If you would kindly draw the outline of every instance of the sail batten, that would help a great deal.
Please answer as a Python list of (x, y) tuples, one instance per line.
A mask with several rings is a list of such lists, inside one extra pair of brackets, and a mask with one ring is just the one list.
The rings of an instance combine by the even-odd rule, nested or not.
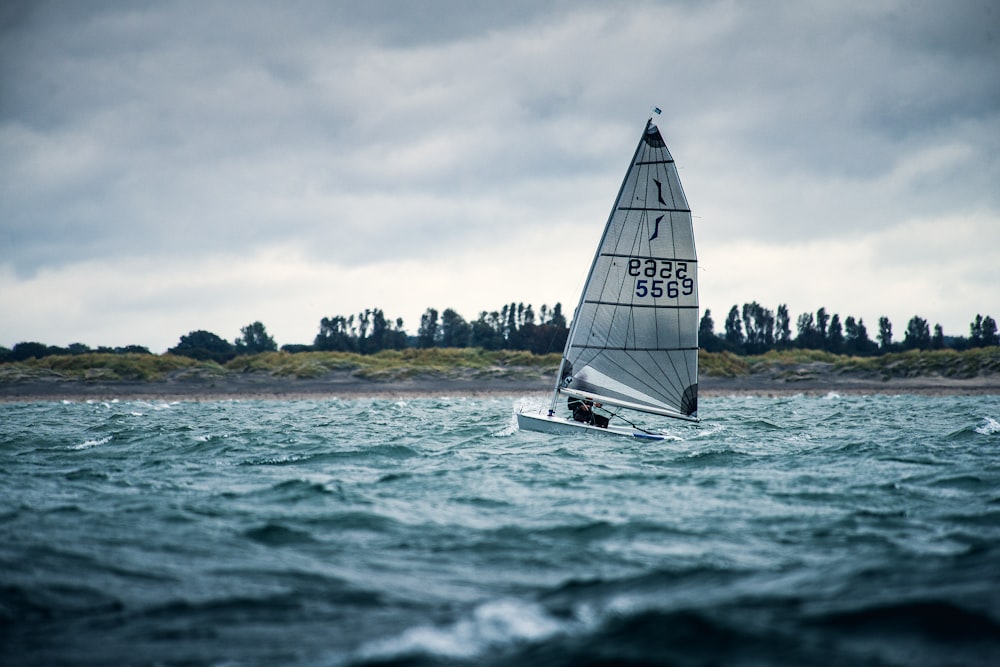
[(560, 392), (572, 395), (592, 395), (607, 403), (660, 415), (697, 418), (698, 295), (697, 259), (691, 213), (672, 157), (657, 127), (649, 120), (642, 135), (609, 216), (582, 293), (564, 353), (560, 383), (553, 398), (553, 406)]
[(611, 348), (607, 346), (576, 345), (575, 348), (583, 350), (585, 349), (608, 350), (626, 352), (648, 352), (671, 351), (688, 351), (697, 350), (697, 347), (678, 347), (674, 348), (654, 347), (631, 347)]
[(637, 207), (636, 207), (632, 206), (628, 207), (619, 207), (618, 210), (623, 211), (636, 211), (659, 212), (691, 213), (690, 209), (668, 208)]
[(629, 304), (628, 302), (616, 301), (591, 301), (589, 300), (584, 303), (605, 306), (621, 306), (628, 305), (633, 309), (650, 308), (666, 310), (670, 309), (674, 310), (697, 309), (699, 306), (687, 305), (676, 305), (678, 306), (652, 304), (646, 305), (641, 305)]

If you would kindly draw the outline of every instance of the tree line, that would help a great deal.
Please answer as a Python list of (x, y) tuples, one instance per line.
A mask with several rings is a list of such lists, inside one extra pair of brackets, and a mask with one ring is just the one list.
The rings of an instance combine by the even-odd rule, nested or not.
[[(870, 335), (863, 319), (828, 313), (825, 308), (798, 316), (793, 324), (786, 305), (779, 305), (775, 312), (755, 302), (732, 306), (719, 332), (709, 309), (705, 310), (699, 325), (699, 346), (709, 352), (726, 351), (741, 355), (760, 354), (770, 351), (797, 348), (823, 350), (836, 354), (867, 356), (914, 349), (962, 349), (1000, 345), (997, 322), (990, 316), (976, 315), (970, 324), (969, 337), (945, 336), (940, 323), (931, 328), (927, 320), (917, 315), (910, 319), (901, 340), (895, 338), (889, 318), (879, 317), (877, 331)], [(311, 344), (285, 344), (279, 349), (292, 353), (311, 351), (337, 351), (372, 354), (385, 350), (476, 347), (488, 350), (522, 350), (540, 354), (563, 351), (570, 330), (560, 303), (551, 308), (543, 304), (537, 313), (530, 304), (510, 303), (495, 311), (482, 311), (472, 323), (450, 308), (441, 312), (429, 307), (422, 316), (415, 336), (406, 333), (402, 318), (390, 319), (377, 307), (352, 315), (321, 318), (318, 332)], [(167, 353), (223, 363), (236, 357), (278, 350), (278, 345), (259, 320), (241, 328), (241, 335), (232, 342), (202, 329), (185, 334)], [(65, 348), (24, 341), (9, 349), (0, 347), (0, 363), (57, 355), (71, 355), (95, 352), (119, 354), (131, 353), (150, 354), (148, 348), (136, 345), (93, 349), (77, 342)]]
[(883, 316), (878, 319), (878, 329), (874, 336), (870, 335), (863, 319), (849, 316), (841, 320), (840, 315), (821, 308), (814, 313), (801, 313), (795, 321), (796, 333), (792, 336), (791, 321), (787, 306), (783, 304), (773, 311), (755, 302), (732, 306), (724, 322), (722, 333), (717, 335), (710, 309), (706, 309), (699, 325), (699, 344), (702, 349), (713, 352), (727, 351), (745, 355), (792, 348), (822, 350), (837, 354), (869, 356), (909, 350), (964, 349), (1000, 345), (997, 322), (990, 316), (976, 315), (970, 325), (970, 337), (945, 336), (941, 324), (935, 324), (932, 330), (927, 320), (917, 315), (910, 318), (901, 340), (894, 338), (892, 324), (888, 317)]

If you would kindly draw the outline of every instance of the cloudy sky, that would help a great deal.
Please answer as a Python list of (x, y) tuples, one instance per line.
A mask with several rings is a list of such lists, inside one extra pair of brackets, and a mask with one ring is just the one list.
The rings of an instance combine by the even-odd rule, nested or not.
[(702, 308), (711, 308), (719, 329), (733, 303), (787, 304), (792, 317), (819, 309), (863, 318), (873, 336), (879, 315), (889, 316), (899, 339), (913, 314), (963, 336), (977, 312), (1000, 318), (1000, 9), (991, 0), (843, 0), (836, 2), (636, 2), (512, 0), (501, 2), (16, 2), (0, 1), (0, 346), (31, 340), (54, 345), (144, 345), (160, 353), (190, 331), (204, 328), (232, 341), (246, 324), (260, 320), (279, 343), (311, 343), (321, 318), (378, 306), (414, 333), (426, 308), (453, 308), (469, 320), (512, 301), (574, 307), (594, 249), (651, 106), (664, 109), (657, 122), (676, 160), (696, 220)]

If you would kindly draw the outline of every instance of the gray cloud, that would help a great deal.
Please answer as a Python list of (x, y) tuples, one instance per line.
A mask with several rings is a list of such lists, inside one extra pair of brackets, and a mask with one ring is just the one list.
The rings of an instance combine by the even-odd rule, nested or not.
[(656, 103), (699, 222), (699, 245), (709, 248), (742, 241), (786, 246), (892, 229), (911, 221), (966, 214), (991, 225), (1000, 207), (1000, 101), (998, 11), (987, 4), (885, 1), (825, 4), (648, 2), (620, 6), (597, 2), (430, 2), (240, 3), (6, 3), (0, 13), (0, 264), (20, 280), (87, 261), (245, 256), (279, 245), (295, 245), (310, 261), (348, 267), (396, 259), (417, 262), (488, 247), (502, 237), (529, 238), (541, 224), (559, 231), (578, 221), (602, 222), (646, 110)]

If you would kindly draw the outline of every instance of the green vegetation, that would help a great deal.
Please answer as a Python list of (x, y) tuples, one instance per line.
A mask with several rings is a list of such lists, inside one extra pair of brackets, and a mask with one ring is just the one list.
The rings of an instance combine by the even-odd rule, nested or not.
[[(201, 362), (187, 357), (171, 355), (96, 353), (87, 353), (76, 355), (55, 355), (0, 364), (0, 381), (11, 382), (38, 379), (64, 379), (98, 381), (153, 381), (163, 379), (167, 374), (200, 369), (207, 370), (211, 365), (207, 362)], [(222, 370), (217, 364), (210, 364), (217, 369)]]
[(529, 352), (509, 351), (487, 351), (480, 348), (446, 348), (387, 350), (369, 356), (351, 352), (304, 352), (300, 353), (274, 352), (245, 357), (239, 357), (226, 364), (226, 370), (233, 372), (259, 372), (279, 377), (302, 378), (316, 378), (335, 371), (349, 371), (356, 377), (373, 380), (391, 380), (412, 378), (417, 376), (486, 378), (499, 376), (506, 377), (535, 376), (547, 372), (555, 372), (559, 362), (558, 354), (536, 355)]
[(772, 351), (759, 355), (738, 356), (730, 352), (713, 353), (701, 351), (699, 357), (701, 375), (712, 377), (732, 377), (765, 374), (782, 379), (805, 379), (811, 370), (830, 372), (837, 374), (884, 380), (904, 378), (937, 376), (956, 379), (965, 379), (1000, 373), (1000, 346), (959, 351), (951, 349), (935, 350), (913, 350), (870, 357), (839, 355), (819, 350), (798, 350)]
[(210, 360), (200, 360), (172, 354), (154, 355), (94, 353), (78, 355), (56, 355), (0, 364), (0, 383), (36, 380), (125, 381), (191, 380), (254, 373), (292, 379), (320, 378), (332, 372), (345, 371), (358, 378), (379, 381), (406, 379), (419, 376), (449, 378), (534, 377), (555, 372), (559, 363), (559, 354), (536, 355), (522, 351), (486, 351), (479, 348), (436, 348), (432, 349), (389, 350), (370, 355), (348, 352), (267, 352), (237, 357), (223, 364)]
[[(198, 381), (253, 374), (292, 379), (318, 379), (335, 372), (345, 372), (358, 379), (385, 381), (425, 378), (482, 379), (499, 378), (538, 378), (556, 373), (561, 356), (556, 353), (537, 355), (527, 351), (487, 350), (480, 348), (411, 348), (366, 355), (353, 352), (302, 352), (272, 351), (240, 356), (223, 364), (176, 355), (93, 353), (73, 355), (56, 355), (0, 364), (0, 382), (7, 383), (36, 380), (102, 382)], [(737, 355), (730, 352), (699, 352), (701, 374), (710, 377), (740, 377), (762, 375), (785, 380), (808, 379), (822, 373), (883, 380), (935, 376), (960, 379), (1000, 373), (1000, 346), (959, 351), (950, 349), (929, 351), (914, 350), (871, 357), (839, 355), (817, 350), (770, 351), (759, 355)]]
[[(401, 319), (392, 320), (376, 307), (351, 316), (323, 317), (312, 345), (285, 345), (280, 349), (259, 320), (241, 328), (241, 336), (232, 343), (211, 332), (200, 329), (181, 336), (179, 343), (160, 357), (139, 346), (92, 349), (78, 342), (62, 349), (35, 342), (20, 342), (10, 350), (0, 347), (0, 381), (48, 377), (78, 379), (132, 381), (215, 377), (233, 373), (264, 373), (278, 377), (317, 378), (334, 371), (346, 371), (365, 379), (398, 379), (416, 376), (481, 377), (538, 374), (541, 368), (554, 372), (570, 331), (560, 304), (541, 307), (538, 316), (531, 305), (511, 303), (468, 322), (453, 310), (426, 309), (416, 336), (407, 336)], [(798, 373), (805, 364), (823, 372), (851, 373), (888, 378), (937, 374), (946, 377), (969, 377), (980, 372), (995, 372), (1000, 339), (994, 318), (977, 314), (969, 327), (969, 337), (945, 336), (941, 328), (916, 315), (909, 321), (902, 342), (894, 342), (891, 321), (879, 317), (877, 335), (872, 339), (863, 320), (827, 313), (826, 309), (798, 315), (794, 338), (787, 305), (778, 306), (776, 313), (754, 302), (731, 308), (724, 323), (724, 335), (717, 335), (711, 310), (705, 309), (699, 325), (702, 374), (717, 377), (735, 377), (740, 375)]]

